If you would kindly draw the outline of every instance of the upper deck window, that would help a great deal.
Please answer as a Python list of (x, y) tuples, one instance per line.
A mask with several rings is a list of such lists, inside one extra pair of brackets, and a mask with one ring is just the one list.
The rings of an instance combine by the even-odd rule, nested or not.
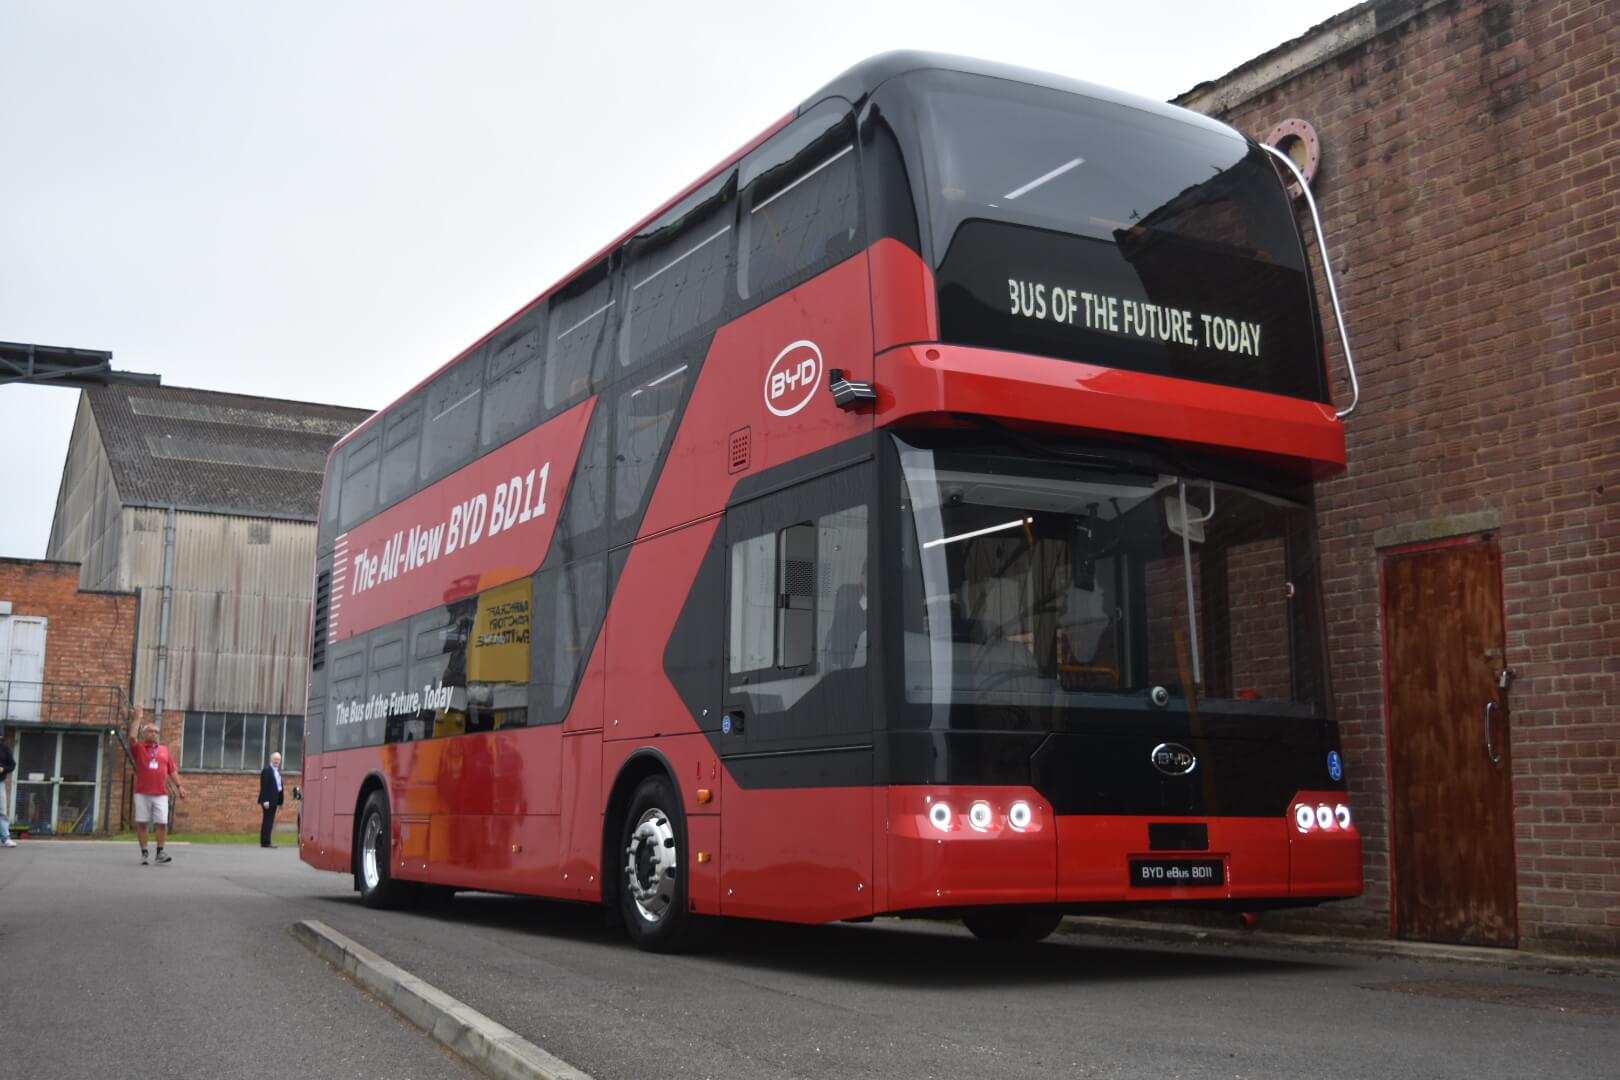
[(942, 335), (947, 341), (1061, 358), (1325, 401), (1327, 397), (1312, 291), (1291, 206), (1274, 167), (1263, 151), (1234, 131), (1113, 101), (993, 78), (924, 70), (901, 78), (890, 92), (910, 95), (922, 167), (911, 170), (937, 270)]
[(742, 164), (743, 199), (739, 289), (744, 300), (759, 302), (854, 254), (859, 248), (860, 221), (854, 129), (846, 104), (830, 101), (806, 113), (751, 154)]

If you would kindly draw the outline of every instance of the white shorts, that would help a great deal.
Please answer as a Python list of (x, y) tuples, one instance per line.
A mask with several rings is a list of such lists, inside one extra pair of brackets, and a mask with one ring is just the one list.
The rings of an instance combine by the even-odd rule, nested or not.
[(136, 793), (134, 797), (134, 821), (139, 824), (168, 825), (168, 795), (152, 795)]

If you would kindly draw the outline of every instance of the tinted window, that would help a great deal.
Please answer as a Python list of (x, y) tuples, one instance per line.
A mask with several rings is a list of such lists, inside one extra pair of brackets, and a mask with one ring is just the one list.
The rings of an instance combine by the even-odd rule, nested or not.
[(340, 529), (347, 530), (373, 513), (376, 506), (378, 463), (379, 425), (374, 425), (359, 439), (351, 444), (343, 451), (343, 467), (344, 477), (341, 489)]
[(545, 311), (543, 305), (537, 305), (496, 336), (491, 347), (483, 406), (481, 444), (487, 451), (534, 427), (541, 414), (541, 382), (545, 358)]
[(616, 451), (613, 458), (614, 488), (613, 502), (615, 521), (624, 521), (637, 515), (669, 431), (671, 422), (682, 400), (690, 374), (689, 365), (681, 364), (642, 383), (624, 386), (619, 395), (615, 429)]
[(645, 361), (662, 350), (715, 323), (721, 315), (728, 292), (727, 282), (735, 246), (733, 222), (735, 207), (736, 175), (733, 171), (713, 181), (665, 215), (631, 242), (626, 276), (630, 286), (621, 346), (621, 364), (632, 365)]
[(808, 113), (751, 155), (743, 164), (743, 235), (739, 286), (744, 297), (757, 302), (857, 252), (858, 247), (857, 157), (855, 153), (853, 120), (841, 105), (828, 104)]
[(549, 333), (550, 338), (544, 380), (544, 403), (548, 416), (586, 398), (603, 379), (606, 371), (605, 357), (611, 352), (617, 302), (613, 294), (615, 278), (608, 258), (583, 272), (551, 298)]
[(426, 396), (426, 421), (421, 452), (421, 481), (426, 485), (470, 462), (477, 453), (481, 397), (486, 354), (478, 352), (453, 365), (430, 384)]
[(567, 561), (599, 549), (601, 544), (592, 545), (590, 541), (605, 524), (609, 486), (609, 430), (611, 426), (612, 410), (597, 406), (592, 416), (580, 454), (580, 459), (571, 481), (553, 545), (555, 561)]
[(853, 470), (789, 489), (727, 512), (727, 534), (730, 541), (729, 623), (726, 683), (731, 701), (744, 700), (751, 708), (750, 742), (833, 736), (870, 728), (867, 670), (869, 625), (866, 570), (869, 548), (869, 510), (863, 499), (867, 472)]
[(422, 424), (422, 399), (416, 398), (399, 406), (385, 421), (382, 453), (380, 506), (388, 506), (416, 490), (418, 474), (419, 444)]
[(535, 627), (532, 665), (536, 686), (537, 709), (541, 723), (560, 723), (566, 716), (603, 619), (605, 608), (605, 564), (600, 560), (592, 560), (559, 570), (541, 572), (535, 579)]
[(340, 501), (341, 474), (345, 458), (346, 450), (338, 450), (330, 455), (323, 480), (323, 488), (321, 498), (321, 516), (320, 534), (323, 541), (330, 538), (338, 526)]
[(924, 167), (910, 170), (928, 214), (939, 289), (940, 328), (944, 340), (1323, 400), (1327, 392), (1314, 301), (1292, 208), (1271, 159), (1236, 132), (1192, 116), (1182, 119), (1079, 94), (954, 73), (921, 72), (904, 77), (904, 90), (915, 98)]

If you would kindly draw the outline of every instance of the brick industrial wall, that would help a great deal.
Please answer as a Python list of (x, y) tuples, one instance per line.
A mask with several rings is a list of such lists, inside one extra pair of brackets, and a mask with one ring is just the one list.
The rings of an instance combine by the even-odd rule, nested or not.
[[(1620, 448), (1620, 6), (1609, 0), (1388, 1), (1363, 5), (1180, 100), (1261, 139), (1284, 118), (1300, 117), (1315, 125), (1323, 150), (1316, 191), (1362, 378), (1362, 407), (1347, 422), (1350, 471), (1320, 490), (1324, 580), (1336, 700), (1354, 800), (1366, 841), (1366, 896), (1313, 917), (1384, 934), (1391, 928), (1391, 847), (1380, 609), (1380, 551), (1417, 541), (1491, 532), (1502, 546), (1507, 662), (1520, 676), (1510, 693), (1519, 933), (1524, 948), (1620, 950)], [(1330, 361), (1337, 376), (1344, 364), (1330, 327)]]
[[(138, 598), (132, 593), (79, 591), (79, 563), (0, 558), (0, 599), (12, 602), (12, 616), (41, 616), (47, 618), (44, 673), (46, 687), (40, 707), (44, 723), (54, 727), (87, 727), (102, 730), (123, 718), (131, 684)], [(117, 743), (107, 743), (103, 757), (103, 775), (112, 786), (108, 804), (113, 824), (120, 822), (126, 769), (120, 767)], [(15, 749), (18, 725), (9, 725), (5, 735)], [(99, 822), (104, 800), (97, 799), (96, 811)], [(14, 687), (13, 694), (28, 693), (23, 687)]]
[(12, 615), (36, 615), (48, 618), (44, 680), (51, 683), (119, 687), (127, 699), (130, 686), (136, 622), (136, 596), (132, 593), (79, 591), (79, 563), (0, 558), (0, 599), (13, 602)]
[[(259, 781), (258, 774), (203, 772), (182, 773), (181, 779), (188, 797), (177, 804), (175, 810), (175, 830), (187, 832), (258, 832), (261, 822), (261, 813), (257, 801)], [(292, 797), (292, 786), (301, 783), (299, 774), (283, 772), (286, 800), (277, 817), (278, 829), (292, 832), (296, 824), (297, 806)], [(178, 754), (179, 745), (171, 745), (171, 752)]]

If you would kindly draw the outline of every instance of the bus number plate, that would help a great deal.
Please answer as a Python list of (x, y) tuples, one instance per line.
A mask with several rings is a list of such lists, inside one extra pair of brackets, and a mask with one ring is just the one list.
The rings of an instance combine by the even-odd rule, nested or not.
[(1131, 885), (1135, 887), (1221, 886), (1225, 884), (1224, 861), (1219, 859), (1131, 859), (1130, 863)]

